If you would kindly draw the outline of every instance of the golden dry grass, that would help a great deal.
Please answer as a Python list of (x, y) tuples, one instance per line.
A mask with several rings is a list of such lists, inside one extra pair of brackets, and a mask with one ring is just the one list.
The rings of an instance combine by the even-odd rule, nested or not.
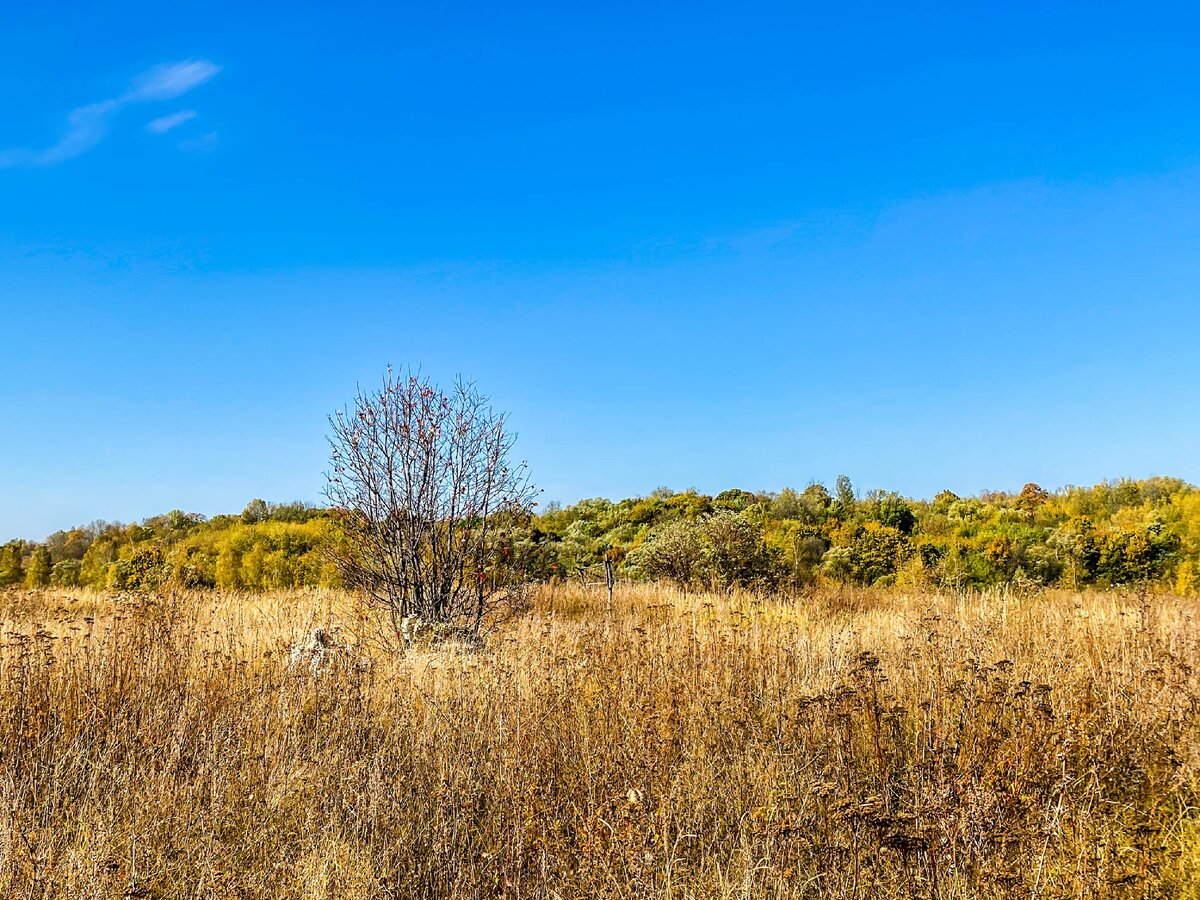
[[(54, 592), (3, 595), (0, 606), (0, 898), (780, 897), (1200, 897), (1200, 660), (1195, 601), (1098, 594), (951, 596), (832, 592), (799, 601), (678, 594), (648, 587), (622, 590), (610, 615), (601, 597), (562, 588), (541, 593), (530, 615), (497, 631), (481, 651), (426, 646), (402, 657), (377, 653), (359, 640), (365, 623), (348, 598), (337, 594), (189, 595), (151, 599)], [(319, 674), (287, 665), (288, 647), (315, 626), (331, 628), (348, 650), (331, 656)]]

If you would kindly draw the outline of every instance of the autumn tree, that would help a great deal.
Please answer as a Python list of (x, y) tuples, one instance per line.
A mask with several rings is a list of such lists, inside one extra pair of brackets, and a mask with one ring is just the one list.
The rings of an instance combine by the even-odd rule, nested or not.
[(25, 585), (30, 588), (36, 588), (49, 586), (52, 569), (52, 560), (49, 550), (43, 546), (36, 546), (32, 552), (29, 565), (25, 574)]
[(460, 380), (446, 393), (418, 374), (396, 375), (389, 368), (378, 390), (358, 393), (352, 406), (330, 417), (331, 466), (325, 490), (345, 538), (331, 544), (331, 555), (346, 585), (359, 590), (389, 613), (395, 635), (403, 633), (404, 620), (414, 617), (427, 623), (460, 626), (477, 635), (487, 611), (519, 597), (525, 576), (510, 565), (512, 533), (501, 524), (531, 510), (535, 493), (523, 462), (515, 464), (508, 459), (515, 440), (504, 415), (495, 411), (473, 385)]
[(911, 554), (911, 545), (900, 529), (872, 520), (851, 529), (849, 542), (829, 550), (823, 562), (823, 568), (827, 576), (834, 579), (868, 585), (885, 582), (894, 576), (901, 563)]
[(23, 557), (26, 544), (20, 540), (14, 540), (0, 548), (0, 587), (22, 584), (25, 577), (25, 571), (23, 565)]
[(1050, 494), (1036, 483), (1031, 482), (1024, 485), (1016, 501), (1018, 508), (1031, 512), (1035, 511), (1050, 498)]
[(1081, 579), (1086, 581), (1094, 572), (1099, 559), (1095, 526), (1087, 516), (1072, 519), (1055, 528), (1050, 534), (1047, 540), (1048, 545), (1059, 553), (1070, 574), (1072, 588), (1079, 589)]

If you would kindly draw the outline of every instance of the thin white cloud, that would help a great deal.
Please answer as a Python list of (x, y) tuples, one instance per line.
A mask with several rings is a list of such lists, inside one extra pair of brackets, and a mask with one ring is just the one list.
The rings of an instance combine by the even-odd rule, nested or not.
[(51, 165), (87, 151), (103, 140), (107, 134), (109, 120), (120, 104), (115, 100), (107, 100), (72, 110), (68, 116), (68, 129), (57, 143), (41, 151), (33, 151), (23, 148), (12, 149), (0, 153), (0, 167)]
[(202, 60), (191, 60), (178, 63), (157, 66), (138, 76), (124, 99), (129, 102), (174, 99), (211, 79), (220, 71), (220, 67), (210, 62)]
[(146, 128), (154, 134), (163, 134), (195, 118), (197, 114), (194, 110), (184, 110), (157, 118), (148, 123)]
[[(174, 99), (208, 81), (220, 71), (220, 67), (205, 60), (191, 60), (178, 63), (157, 66), (139, 75), (127, 92), (120, 96), (77, 108), (69, 112), (66, 131), (56, 143), (42, 150), (15, 148), (0, 152), (0, 168), (52, 165), (79, 155), (93, 148), (107, 136), (112, 119), (124, 107), (131, 104), (159, 100)], [(149, 127), (157, 133), (165, 132), (194, 116), (195, 112), (188, 111), (156, 119)]]

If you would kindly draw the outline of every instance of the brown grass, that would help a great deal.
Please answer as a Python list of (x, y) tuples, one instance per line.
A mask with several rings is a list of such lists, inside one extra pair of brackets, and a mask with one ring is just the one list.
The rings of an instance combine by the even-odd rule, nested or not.
[[(0, 898), (777, 897), (1200, 897), (1200, 654), (1195, 601), (1113, 595), (949, 596), (830, 592), (802, 601), (686, 595), (650, 588), (620, 590), (610, 617), (601, 597), (561, 589), (543, 592), (530, 616), (495, 633), (481, 652), (429, 646), (400, 657), (374, 652), (357, 639), (364, 625), (349, 599), (336, 594), (194, 595), (155, 599), (51, 592), (0, 597)], [(317, 675), (287, 665), (288, 647), (313, 626), (331, 627), (348, 648)]]

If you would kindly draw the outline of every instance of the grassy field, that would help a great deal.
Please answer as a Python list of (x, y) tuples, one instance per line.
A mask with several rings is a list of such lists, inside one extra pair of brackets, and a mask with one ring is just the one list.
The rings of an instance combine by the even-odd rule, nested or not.
[[(371, 649), (369, 624), (348, 596), (329, 593), (120, 597), (56, 591), (0, 594), (0, 898), (777, 897), (1200, 897), (1200, 603), (1172, 598), (1103, 594), (949, 596), (842, 591), (796, 600), (689, 595), (651, 588), (619, 589), (611, 612), (601, 596), (560, 588), (540, 592), (529, 615), (496, 631), (481, 650), (426, 646), (399, 657)], [(293, 665), (288, 651), (317, 626), (345, 648)]]

